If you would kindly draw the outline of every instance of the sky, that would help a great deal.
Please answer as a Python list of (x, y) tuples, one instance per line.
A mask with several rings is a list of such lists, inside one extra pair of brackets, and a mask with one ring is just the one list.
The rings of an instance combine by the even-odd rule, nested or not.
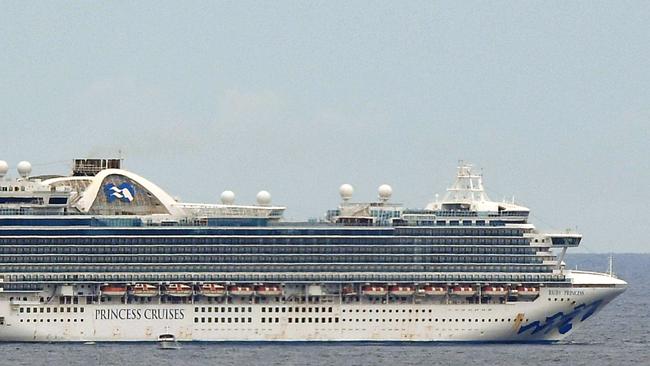
[(393, 187), (393, 201), (420, 209), (453, 182), (459, 159), (470, 162), (483, 173), (488, 194), (495, 200), (513, 200), (532, 209), (531, 221), (544, 230), (576, 230), (585, 235), (578, 252), (650, 252), (650, 229), (647, 212), (650, 194), (650, 1), (492, 1), (440, 2), (290, 1), (268, 2), (167, 1), (109, 2), (81, 1), (0, 1), (0, 157), (13, 167), (23, 159), (34, 164), (33, 174), (68, 173), (73, 158), (123, 156), (125, 167), (153, 181), (185, 202), (217, 202), (222, 190), (234, 190), (239, 204), (253, 203), (258, 190), (269, 190), (276, 205), (287, 205), (286, 219), (297, 220), (315, 218), (339, 204), (338, 187), (345, 182), (355, 186), (354, 201), (375, 200), (377, 187), (385, 182)]

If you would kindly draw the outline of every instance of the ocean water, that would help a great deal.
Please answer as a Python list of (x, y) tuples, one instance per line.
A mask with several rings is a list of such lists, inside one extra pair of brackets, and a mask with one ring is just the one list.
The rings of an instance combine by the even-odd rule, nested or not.
[[(620, 254), (615, 256), (615, 273), (629, 283), (628, 290), (607, 306), (583, 327), (578, 329), (564, 342), (551, 344), (381, 343), (185, 343), (180, 350), (162, 350), (152, 343), (125, 344), (113, 343), (102, 343), (94, 345), (72, 344), (40, 344), (12, 343), (0, 344), (0, 365), (47, 365), (51, 366), (88, 365), (138, 365), (151, 366), (172, 365), (176, 366), (193, 365), (236, 365), (240, 366), (259, 365), (271, 366), (304, 365), (419, 365), (650, 365), (650, 254)], [(608, 256), (599, 254), (572, 254), (567, 259), (568, 267), (605, 272), (608, 266)]]

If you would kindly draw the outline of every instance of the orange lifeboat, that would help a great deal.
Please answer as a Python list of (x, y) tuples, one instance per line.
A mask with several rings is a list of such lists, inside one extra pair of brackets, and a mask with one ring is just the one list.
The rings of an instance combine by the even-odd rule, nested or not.
[(105, 296), (123, 296), (126, 294), (127, 290), (126, 286), (120, 285), (113, 285), (108, 284), (101, 286), (100, 291), (101, 289), (101, 294)]
[(353, 286), (346, 286), (342, 288), (342, 295), (346, 297), (349, 296), (356, 296), (357, 294)]
[(389, 289), (390, 294), (394, 296), (412, 296), (415, 292), (415, 288), (411, 286), (407, 286), (397, 285), (395, 286), (391, 286)]
[(374, 285), (366, 285), (362, 287), (362, 294), (368, 296), (384, 296), (388, 293), (386, 287)]
[(202, 284), (200, 288), (200, 292), (203, 296), (210, 297), (220, 297), (225, 295), (226, 291), (225, 287), (221, 285), (208, 283), (210, 284)]
[(260, 285), (255, 288), (256, 293), (260, 296), (281, 296), (282, 294), (282, 290), (279, 286), (273, 285)]
[(148, 284), (137, 284), (135, 285), (134, 285), (131, 292), (134, 296), (139, 297), (149, 297), (156, 296), (159, 294), (158, 287), (154, 285)]
[(193, 292), (191, 286), (184, 284), (171, 284), (166, 287), (164, 294), (175, 297), (187, 297), (191, 296)]
[(472, 296), (477, 292), (472, 287), (466, 286), (456, 286), (451, 290), (452, 295), (461, 296)]
[(249, 286), (243, 286), (238, 285), (234, 286), (230, 286), (228, 289), (229, 293), (234, 296), (251, 296), (255, 293), (254, 292), (253, 288)]
[(521, 287), (517, 287), (517, 294), (520, 296), (535, 296), (539, 295), (539, 288), (531, 287), (525, 287), (519, 286)]
[(426, 286), (422, 289), (424, 290), (424, 294), (428, 296), (442, 296), (447, 295), (448, 291), (446, 287), (436, 286)]
[(499, 286), (486, 286), (481, 289), (482, 295), (489, 296), (507, 296), (509, 292), (508, 288)]

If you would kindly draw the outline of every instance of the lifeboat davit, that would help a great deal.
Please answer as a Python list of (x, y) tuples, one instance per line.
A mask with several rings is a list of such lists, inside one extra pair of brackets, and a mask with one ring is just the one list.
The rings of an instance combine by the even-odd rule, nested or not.
[(517, 294), (520, 296), (535, 296), (539, 295), (539, 288), (531, 287), (517, 287)]
[(202, 284), (200, 288), (200, 291), (201, 295), (208, 297), (220, 297), (225, 295), (226, 291), (225, 287), (221, 285), (215, 284)]
[(280, 296), (282, 295), (282, 291), (281, 287), (274, 285), (260, 285), (255, 288), (256, 293), (260, 296)]
[(346, 286), (342, 288), (342, 295), (345, 296), (356, 296), (357, 294), (357, 293), (353, 286)]
[(236, 296), (251, 296), (255, 293), (254, 292), (253, 288), (249, 286), (230, 286), (228, 290), (231, 295)]
[(410, 286), (405, 286), (397, 285), (395, 286), (391, 286), (389, 289), (390, 294), (394, 296), (412, 296), (415, 292), (415, 291), (414, 287)]
[(139, 297), (149, 297), (156, 296), (159, 294), (158, 287), (154, 285), (148, 284), (137, 284), (133, 286), (132, 291), (131, 291), (134, 296)]
[(386, 287), (374, 285), (366, 285), (362, 287), (362, 294), (368, 296), (384, 296), (388, 293)]
[(424, 294), (428, 296), (442, 296), (447, 295), (448, 291), (446, 287), (434, 286), (426, 286), (422, 289), (424, 290)]
[(482, 295), (489, 296), (507, 296), (509, 292), (508, 288), (499, 286), (486, 286), (481, 289)]
[(477, 292), (472, 287), (466, 286), (456, 286), (452, 289), (451, 293), (454, 295), (459, 296), (472, 296)]
[(171, 284), (166, 287), (164, 294), (175, 297), (187, 297), (191, 296), (193, 292), (191, 286), (184, 284)]
[(123, 296), (126, 294), (127, 290), (126, 286), (120, 285), (107, 285), (109, 284), (101, 286), (100, 291), (101, 289), (101, 294), (105, 296)]

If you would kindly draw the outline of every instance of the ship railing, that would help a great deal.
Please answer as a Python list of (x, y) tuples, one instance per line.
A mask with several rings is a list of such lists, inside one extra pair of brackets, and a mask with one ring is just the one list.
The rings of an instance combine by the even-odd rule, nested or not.
[[(342, 273), (338, 274), (326, 273), (296, 273), (274, 274), (244, 273), (222, 273), (217, 275), (213, 272), (203, 273), (184, 274), (179, 276), (178, 281), (214, 281), (221, 282), (225, 281), (238, 282), (295, 282), (299, 283), (310, 282), (447, 282), (451, 281), (492, 282), (552, 282), (565, 281), (565, 276), (558, 272), (536, 273), (496, 273), (492, 272), (462, 273), (389, 273)], [(56, 275), (47, 280), (38, 280), (38, 283), (58, 283), (74, 281), (79, 283), (86, 282), (112, 282), (151, 281), (155, 282), (172, 280), (168, 274), (153, 275), (142, 273), (136, 273), (125, 275), (107, 277), (106, 273), (87, 273), (74, 279), (68, 274)], [(11, 279), (11, 286), (18, 286), (22, 283), (28, 284), (34, 281), (16, 277)], [(13, 289), (9, 291), (5, 287), (5, 292), (26, 292)]]

